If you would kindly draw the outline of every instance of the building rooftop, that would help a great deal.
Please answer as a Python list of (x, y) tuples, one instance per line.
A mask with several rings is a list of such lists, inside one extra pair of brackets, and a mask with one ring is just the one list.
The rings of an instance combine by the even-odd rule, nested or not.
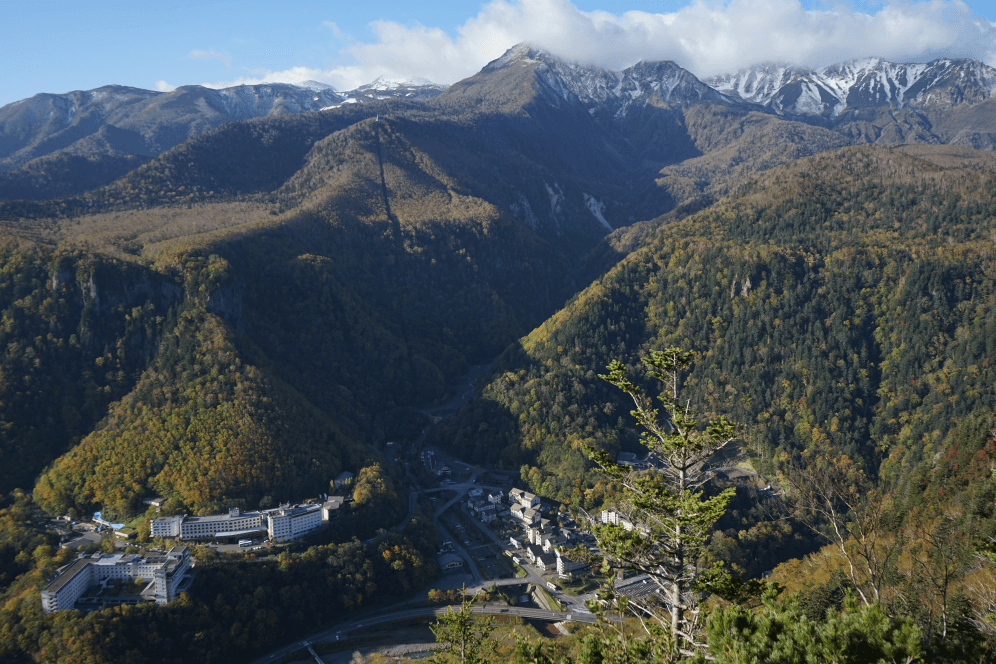
[(267, 531), (267, 526), (261, 526), (259, 527), (232, 531), (216, 532), (214, 537), (232, 537), (257, 533), (263, 531)]
[(245, 512), (237, 515), (227, 514), (200, 516), (187, 517), (185, 521), (189, 523), (220, 522), (229, 521), (235, 519), (241, 519), (257, 517), (257, 518), (263, 516), (258, 512)]
[(320, 506), (316, 504), (301, 504), (297, 505), (287, 505), (274, 509), (265, 511), (265, 513), (272, 516), (289, 516), (294, 517), (309, 512), (319, 510)]
[(45, 588), (43, 590), (52, 592), (56, 592), (60, 589), (74, 577), (78, 573), (88, 565), (93, 563), (92, 559), (83, 558), (78, 560), (62, 573)]
[(441, 567), (445, 567), (447, 564), (458, 563), (462, 566), (464, 563), (463, 559), (459, 556), (455, 554), (451, 553), (446, 553), (438, 556), (438, 562)]
[(645, 575), (642, 575), (634, 579), (617, 584), (615, 589), (617, 593), (623, 595), (632, 600), (642, 599), (650, 595), (662, 595), (660, 588), (652, 579)]
[(80, 558), (67, 568), (44, 589), (51, 592), (56, 592), (88, 565), (112, 566), (134, 564), (160, 565), (168, 571), (172, 569), (179, 564), (179, 559), (188, 551), (187, 547), (172, 547), (169, 552), (155, 551), (150, 551), (143, 555), (135, 554), (104, 554), (96, 553), (91, 556)]
[(94, 564), (105, 565), (113, 565), (126, 564), (140, 561), (142, 556), (135, 554), (104, 554), (93, 560)]
[(175, 520), (179, 519), (183, 519), (183, 516), (177, 515), (175, 516), (164, 516), (156, 517), (152, 522), (163, 522)]

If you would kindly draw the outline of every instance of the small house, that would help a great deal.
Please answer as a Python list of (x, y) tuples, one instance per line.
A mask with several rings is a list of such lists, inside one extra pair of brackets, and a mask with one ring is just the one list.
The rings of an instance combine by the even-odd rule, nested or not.
[(334, 488), (342, 488), (352, 484), (355, 476), (352, 472), (347, 471), (343, 471), (336, 476), (333, 481)]

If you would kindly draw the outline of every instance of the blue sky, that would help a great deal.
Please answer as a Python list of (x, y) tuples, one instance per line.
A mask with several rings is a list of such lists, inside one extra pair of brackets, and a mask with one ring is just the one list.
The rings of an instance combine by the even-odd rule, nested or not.
[(428, 79), (447, 84), (471, 74), (518, 41), (530, 41), (568, 58), (620, 69), (641, 59), (672, 59), (702, 77), (768, 59), (782, 59), (815, 66), (852, 58), (876, 55), (892, 59), (912, 59), (941, 54), (976, 57), (996, 66), (996, 1), (928, 0), (880, 3), (866, 0), (825, 5), (815, 0), (697, 0), (506, 0), (418, 3), (393, 0), (272, 2), (174, 1), (166, 3), (107, 1), (84, 2), (0, 0), (0, 106), (38, 93), (89, 89), (112, 83), (162, 90), (185, 84), (227, 85), (243, 82), (320, 80), (343, 90), (370, 81), (381, 75)]

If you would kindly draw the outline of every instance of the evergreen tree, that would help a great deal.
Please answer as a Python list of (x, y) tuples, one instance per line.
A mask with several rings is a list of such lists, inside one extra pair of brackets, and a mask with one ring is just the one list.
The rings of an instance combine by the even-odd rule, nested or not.
[(662, 383), (662, 392), (656, 397), (665, 411), (660, 412), (650, 397), (628, 378), (626, 368), (617, 359), (608, 365), (609, 374), (599, 376), (632, 397), (636, 409), (630, 412), (642, 428), (641, 441), (665, 463), (663, 470), (634, 473), (630, 467), (617, 465), (604, 450), (588, 452), (606, 473), (624, 486), (623, 509), (637, 527), (627, 528), (621, 525), (607, 525), (595, 528), (600, 546), (613, 566), (632, 569), (648, 574), (661, 588), (665, 601), (655, 608), (632, 603), (634, 607), (667, 628), (677, 649), (688, 655), (701, 645), (696, 634), (700, 627), (697, 595), (706, 577), (716, 581), (716, 573), (703, 575), (703, 553), (713, 525), (724, 513), (735, 492), (732, 487), (708, 498), (703, 488), (708, 479), (703, 463), (737, 437), (737, 427), (722, 415), (700, 429), (687, 404), (679, 403), (679, 383), (694, 358), (693, 352), (670, 347), (662, 351), (654, 350), (643, 361), (649, 376)]
[(429, 660), (433, 664), (442, 664), (450, 662), (458, 662), (462, 664), (483, 664), (489, 661), (488, 655), (494, 652), (496, 642), (489, 638), (495, 627), (491, 618), (475, 618), (472, 611), (472, 600), (466, 596), (466, 588), (463, 587), (463, 599), (460, 610), (454, 611), (451, 606), (430, 628), (441, 646)]
[[(921, 634), (911, 617), (889, 617), (880, 604), (862, 605), (849, 593), (840, 614), (830, 611), (822, 622), (813, 622), (800, 610), (794, 597), (782, 602), (774, 602), (778, 590), (773, 588), (765, 597), (765, 607), (758, 612), (738, 606), (718, 607), (710, 613), (706, 630), (713, 661), (743, 664), (794, 664), (798, 662), (822, 662), (844, 664), (912, 663), (922, 661)], [(705, 661), (705, 657), (700, 654), (699, 661)]]

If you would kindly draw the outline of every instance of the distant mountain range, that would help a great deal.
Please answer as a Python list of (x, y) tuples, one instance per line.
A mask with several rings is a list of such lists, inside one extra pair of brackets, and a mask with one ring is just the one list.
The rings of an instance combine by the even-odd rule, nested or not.
[[(115, 86), (64, 94), (42, 94), (0, 108), (0, 199), (47, 199), (78, 195), (114, 181), (146, 161), (229, 121), (311, 112), (338, 114), (372, 103), (368, 114), (417, 112), (422, 121), (468, 113), (479, 119), (497, 111), (518, 128), (501, 148), (530, 154), (541, 144), (548, 152), (534, 157), (549, 166), (547, 215), (540, 213), (535, 201), (514, 199), (505, 207), (533, 229), (546, 225), (553, 234), (564, 233), (560, 220), (569, 196), (556, 191), (570, 179), (553, 175), (567, 168), (592, 183), (583, 192), (582, 207), (605, 231), (655, 216), (683, 202), (724, 193), (753, 174), (792, 159), (850, 144), (950, 144), (979, 149), (996, 149), (996, 70), (976, 61), (941, 59), (925, 64), (896, 64), (873, 58), (817, 69), (766, 63), (704, 81), (672, 62), (641, 62), (620, 72), (569, 62), (527, 44), (516, 45), (477, 74), (452, 86), (383, 78), (345, 93), (311, 80), (300, 85), (267, 84), (220, 89), (188, 85), (167, 93)], [(609, 184), (622, 187), (607, 199), (593, 193)], [(523, 114), (524, 97), (544, 101)], [(488, 131), (486, 121), (471, 132)]]
[(63, 94), (42, 93), (0, 108), (0, 170), (19, 168), (34, 159), (58, 152), (80, 155), (104, 154), (115, 155), (129, 154), (154, 156), (190, 138), (227, 122), (283, 113), (296, 113), (334, 108), (340, 105), (395, 98), (426, 99), (439, 94), (446, 87), (426, 81), (414, 82), (378, 78), (373, 83), (340, 93), (312, 80), (300, 86), (285, 84), (244, 85), (218, 90), (195, 85), (180, 87), (170, 92), (159, 92), (115, 85)]
[[(621, 122), (650, 103), (684, 107), (701, 102), (726, 104), (833, 129), (855, 143), (948, 143), (980, 149), (996, 149), (995, 69), (975, 60), (940, 59), (924, 64), (896, 64), (873, 58), (813, 69), (780, 63), (760, 63), (733, 73), (701, 80), (672, 62), (641, 62), (620, 72), (572, 63), (522, 43), (482, 69), (483, 74), (514, 65), (540, 64), (537, 76), (551, 97), (578, 101), (596, 118)], [(39, 157), (58, 152), (79, 155), (155, 155), (224, 122), (277, 114), (336, 109), (344, 105), (389, 99), (428, 100), (447, 88), (424, 80), (413, 81), (383, 78), (344, 93), (322, 83), (246, 85), (216, 90), (199, 86), (184, 86), (167, 93), (113, 85), (87, 91), (38, 95), (0, 108), (0, 170), (13, 170)]]
[[(3, 319), (0, 395), (0, 454), (19, 462), (0, 469), (0, 491), (28, 485), (45, 470), (34, 495), (56, 514), (106, 503), (131, 511), (148, 495), (172, 496), (187, 509), (219, 509), (235, 498), (250, 507), (269, 497), (321, 490), (342, 468), (370, 469), (408, 410), (444, 396), (446, 385), (472, 365), (489, 361), (539, 325), (639, 245), (728, 194), (749, 195), (772, 167), (825, 151), (831, 164), (860, 141), (888, 143), (891, 136), (935, 144), (994, 132), (989, 68), (966, 63), (882, 73), (891, 87), (871, 88), (858, 73), (847, 86), (825, 73), (807, 75), (826, 89), (827, 103), (807, 114), (789, 98), (801, 72), (733, 81), (718, 90), (671, 62), (642, 63), (618, 72), (573, 63), (521, 44), (468, 78), (446, 87), (381, 80), (345, 95), (318, 84), (245, 86), (222, 91), (190, 86), (167, 94), (115, 87), (66, 95), (42, 95), (0, 109), (0, 157), (21, 166), (0, 174), (0, 313)], [(615, 332), (651, 329), (621, 310), (591, 321), (590, 347), (605, 355), (637, 350)], [(730, 280), (749, 273), (740, 265), (733, 274), (699, 286), (727, 307)], [(712, 308), (697, 305), (695, 335), (707, 339)], [(232, 438), (194, 439), (186, 432), (224, 429)], [(804, 223), (812, 211), (792, 200), (784, 207)], [(975, 170), (993, 171), (988, 153), (972, 153)], [(635, 266), (632, 285), (664, 263)], [(674, 282), (698, 280), (673, 264)], [(850, 149), (873, 154), (887, 168), (890, 152)], [(787, 248), (799, 231), (787, 226), (781, 237)], [(916, 152), (895, 167), (916, 163)]]
[(731, 74), (705, 79), (707, 84), (730, 97), (754, 103), (781, 116), (831, 127), (860, 143), (947, 143), (979, 149), (996, 149), (995, 117), (996, 70), (978, 61), (966, 59), (940, 59), (924, 64), (899, 64), (871, 58), (815, 69), (766, 62)]

